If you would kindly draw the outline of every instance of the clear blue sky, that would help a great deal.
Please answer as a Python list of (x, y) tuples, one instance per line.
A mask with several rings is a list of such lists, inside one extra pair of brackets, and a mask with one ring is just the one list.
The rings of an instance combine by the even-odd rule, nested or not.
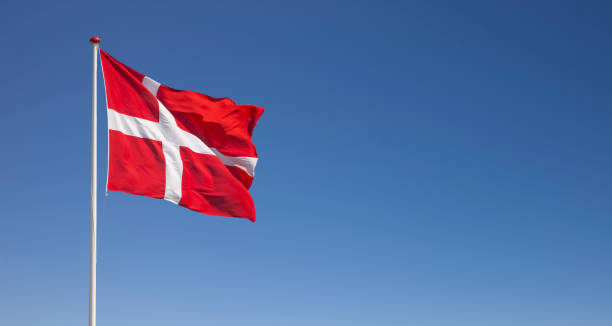
[[(89, 207), (91, 35), (100, 35), (102, 48), (128, 65), (165, 84), (266, 107), (253, 136), (261, 157), (252, 191), (258, 214), (258, 222), (202, 215), (164, 201), (112, 192), (105, 198), (106, 116), (100, 111), (100, 199), (98, 289), (98, 325), (132, 325), (299, 326), (324, 325), (607, 326), (612, 325), (612, 13), (610, 2), (565, 1), (419, 1), (223, 2), (122, 1), (22, 2), (5, 3), (0, 14), (2, 112), (0, 178), (0, 325), (86, 326), (88, 310)], [(103, 88), (99, 89), (101, 109), (105, 107)]]

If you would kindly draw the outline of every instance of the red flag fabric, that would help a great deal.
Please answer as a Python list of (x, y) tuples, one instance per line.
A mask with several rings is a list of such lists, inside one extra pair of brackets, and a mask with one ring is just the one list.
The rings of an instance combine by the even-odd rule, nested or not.
[(251, 138), (254, 127), (265, 109), (251, 105), (238, 105), (228, 98), (214, 98), (200, 93), (174, 89), (161, 84), (121, 63), (104, 51), (100, 50), (107, 102), (109, 153), (107, 189), (117, 191), (163, 199), (199, 212), (212, 215), (247, 218), (255, 222), (255, 210), (253, 201), (248, 191), (252, 183), (258, 156)]

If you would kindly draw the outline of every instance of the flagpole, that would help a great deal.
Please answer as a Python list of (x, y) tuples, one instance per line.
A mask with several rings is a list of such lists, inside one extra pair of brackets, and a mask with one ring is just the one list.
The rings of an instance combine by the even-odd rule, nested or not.
[(96, 274), (97, 252), (97, 66), (100, 38), (95, 36), (90, 39), (93, 49), (92, 103), (92, 118), (91, 139), (92, 143), (91, 160), (91, 187), (90, 191), (91, 195), (90, 216), (90, 272), (89, 295), (89, 326), (96, 326)]

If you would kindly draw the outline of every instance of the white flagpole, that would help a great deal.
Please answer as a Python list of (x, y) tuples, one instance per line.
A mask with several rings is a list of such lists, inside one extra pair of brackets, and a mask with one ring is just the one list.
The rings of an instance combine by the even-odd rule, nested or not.
[(100, 39), (94, 36), (89, 40), (93, 47), (93, 60), (92, 93), (92, 120), (91, 139), (92, 143), (91, 160), (91, 191), (90, 220), (90, 268), (89, 301), (89, 326), (96, 326), (96, 274), (97, 252), (97, 65)]

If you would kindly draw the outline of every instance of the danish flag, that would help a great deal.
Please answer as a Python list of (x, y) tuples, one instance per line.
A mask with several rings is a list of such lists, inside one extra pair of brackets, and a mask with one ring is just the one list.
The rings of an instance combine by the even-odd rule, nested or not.
[(171, 202), (205, 214), (247, 218), (255, 222), (255, 210), (253, 201), (248, 191), (253, 180), (255, 166), (258, 159), (255, 147), (251, 140), (253, 130), (264, 109), (253, 105), (238, 105), (228, 98), (213, 98), (206, 95), (190, 91), (178, 90), (160, 84), (149, 77), (141, 74), (123, 64), (104, 51), (100, 50), (106, 92), (108, 125), (108, 142), (109, 148), (107, 189), (167, 200)]

